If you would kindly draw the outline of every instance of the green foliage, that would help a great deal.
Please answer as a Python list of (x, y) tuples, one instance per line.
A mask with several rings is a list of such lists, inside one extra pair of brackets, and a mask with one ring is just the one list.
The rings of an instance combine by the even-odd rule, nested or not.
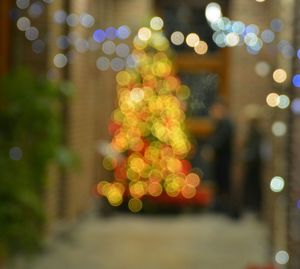
[[(59, 162), (61, 158), (61, 152), (67, 152), (62, 146), (62, 123), (60, 115), (61, 105), (65, 97), (61, 88), (45, 79), (36, 77), (27, 70), (19, 70), (4, 78), (0, 83), (0, 191), (0, 257), (6, 255), (10, 256), (19, 253), (29, 253), (34, 251), (39, 247), (41, 240), (44, 220), (43, 195), (49, 162)], [(63, 162), (68, 163), (64, 158)]]

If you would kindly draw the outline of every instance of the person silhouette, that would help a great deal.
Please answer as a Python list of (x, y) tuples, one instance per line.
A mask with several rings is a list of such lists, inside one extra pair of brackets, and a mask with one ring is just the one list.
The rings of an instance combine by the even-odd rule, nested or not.
[(208, 145), (211, 149), (213, 158), (213, 163), (212, 165), (214, 177), (216, 185), (216, 197), (214, 209), (218, 211), (225, 211), (229, 213), (230, 207), (230, 185), (232, 153), (232, 148), (234, 129), (233, 124), (229, 116), (227, 106), (223, 100), (217, 100), (211, 107), (209, 112), (212, 119), (215, 127), (213, 133), (208, 141)]

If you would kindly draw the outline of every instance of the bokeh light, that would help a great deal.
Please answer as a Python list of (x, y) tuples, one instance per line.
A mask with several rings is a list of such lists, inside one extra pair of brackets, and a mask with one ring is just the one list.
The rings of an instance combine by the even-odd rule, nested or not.
[(121, 86), (125, 86), (129, 84), (131, 81), (131, 76), (129, 72), (125, 71), (122, 71), (120, 72), (116, 75), (116, 79), (117, 83)]
[(58, 68), (62, 68), (66, 66), (68, 62), (68, 61), (67, 57), (63, 54), (60, 53), (60, 54), (55, 55), (54, 59), (53, 60), (54, 65)]
[(63, 50), (69, 47), (69, 41), (68, 37), (64, 36), (60, 36), (60, 38), (59, 36), (56, 42), (56, 44), (58, 48)]
[(81, 25), (87, 28), (90, 28), (94, 26), (95, 22), (95, 20), (93, 16), (89, 14), (81, 14), (80, 17), (80, 21)]
[(278, 106), (279, 108), (284, 109), (288, 108), (290, 104), (290, 100), (288, 96), (286, 95), (280, 95), (279, 97), (279, 101)]
[(16, 4), (19, 9), (26, 9), (28, 8), (30, 4), (30, 0), (16, 0)]
[(93, 39), (94, 37), (95, 42), (100, 43), (102, 43), (106, 38), (106, 34), (102, 29), (98, 29), (96, 30), (95, 30), (93, 34)]
[(148, 41), (151, 37), (152, 33), (150, 29), (146, 27), (143, 27), (139, 29), (138, 34), (138, 38), (143, 41)]
[(285, 183), (285, 182), (283, 178), (279, 176), (274, 176), (276, 177), (273, 177), (270, 183), (270, 187), (272, 191), (277, 193), (282, 191), (284, 189)]
[(294, 113), (298, 115), (300, 115), (300, 98), (297, 98), (293, 99), (293, 100), (291, 104), (291, 108), (293, 112)]
[(30, 17), (35, 18), (39, 17), (43, 12), (44, 10), (44, 5), (40, 2), (36, 2), (32, 4), (28, 10), (28, 13)]
[(97, 60), (96, 65), (99, 70), (104, 71), (108, 70), (110, 67), (110, 60), (106, 57), (99, 57)]
[(130, 98), (132, 101), (137, 103), (138, 102), (142, 101), (144, 97), (144, 91), (142, 89), (138, 88), (135, 88), (131, 90), (130, 94)]
[(255, 66), (255, 71), (257, 74), (258, 75), (262, 77), (265, 77), (270, 73), (271, 69), (270, 65), (266, 62), (265, 61), (262, 61), (258, 62)]
[(21, 31), (25, 31), (29, 29), (31, 25), (30, 19), (26, 17), (20, 17), (17, 22), (17, 28)]
[(292, 82), (295, 87), (300, 88), (300, 74), (297, 74), (293, 76)]
[(9, 156), (11, 160), (18, 161), (22, 159), (23, 155), (23, 153), (20, 147), (14, 147), (10, 149), (9, 152)]
[(37, 54), (42, 54), (40, 53), (44, 52), (46, 45), (44, 41), (40, 40), (37, 40), (32, 43), (32, 48), (33, 52)]
[(110, 40), (114, 40), (117, 36), (117, 29), (114, 27), (107, 27), (105, 31), (106, 38)]
[(25, 32), (25, 36), (28, 40), (33, 41), (37, 39), (38, 39), (39, 35), (39, 30), (35, 27), (29, 27)]
[(139, 199), (133, 198), (131, 199), (130, 199), (128, 203), (128, 207), (133, 213), (137, 213), (137, 212), (141, 211), (141, 210), (143, 206), (143, 204), (141, 200)]
[(206, 19), (211, 23), (216, 21), (221, 18), (222, 14), (221, 8), (219, 4), (214, 2), (210, 2), (206, 7), (205, 12)]
[(267, 97), (266, 100), (267, 104), (271, 107), (275, 107), (278, 106), (279, 102), (279, 96), (278, 94), (273, 92), (274, 93), (270, 93)]
[(68, 25), (68, 26), (73, 27), (77, 26), (79, 23), (79, 16), (77, 14), (73, 13), (72, 13), (68, 15), (66, 19), (66, 21)]
[(280, 32), (283, 28), (283, 24), (281, 20), (279, 19), (273, 19), (271, 22), (271, 29), (275, 32)]
[(137, 63), (137, 60), (135, 56), (131, 54), (131, 55), (128, 56), (126, 60), (126, 65), (130, 68), (135, 68)]
[(272, 127), (272, 131), (275, 136), (280, 137), (284, 136), (286, 134), (287, 128), (286, 124), (284, 122), (280, 121), (277, 121), (273, 123)]
[(164, 25), (164, 23), (162, 19), (162, 18), (155, 16), (157, 17), (153, 17), (150, 22), (150, 26), (153, 30), (157, 30), (157, 31), (162, 29)]
[(247, 26), (245, 30), (246, 33), (255, 33), (253, 34), (258, 35), (260, 30), (259, 31), (259, 27), (258, 26), (254, 24), (251, 24)]
[(278, 264), (283, 265), (287, 264), (289, 260), (289, 255), (285, 250), (281, 250), (277, 252), (275, 256), (275, 260)]
[(232, 33), (228, 33), (225, 38), (226, 45), (230, 47), (232, 47), (238, 45), (240, 41), (240, 38), (238, 34), (237, 33), (231, 32)]
[(246, 34), (244, 38), (244, 42), (249, 46), (252, 47), (256, 45), (258, 41), (258, 38), (256, 34), (251, 32), (250, 32)]
[(64, 24), (66, 21), (67, 17), (67, 13), (63, 10), (59, 10), (55, 11), (55, 12), (53, 16), (54, 22), (56, 22), (58, 24)]
[(111, 62), (111, 67), (113, 71), (119, 71), (123, 69), (124, 69), (125, 65), (125, 61), (122, 59), (118, 57), (116, 57), (112, 59)]
[(185, 39), (185, 38), (182, 32), (178, 31), (176, 31), (172, 33), (171, 37), (171, 41), (173, 44), (178, 46), (179, 45), (183, 44)]
[(89, 44), (87, 40), (80, 38), (78, 38), (75, 42), (75, 48), (78, 52), (83, 53), (88, 51), (89, 49)]
[(117, 29), (116, 34), (119, 39), (126, 39), (130, 36), (131, 32), (130, 28), (128, 26), (124, 25), (121, 26)]
[(130, 49), (128, 45), (122, 43), (116, 46), (116, 54), (120, 57), (127, 57), (129, 55), (130, 51)]
[(89, 46), (89, 50), (92, 51), (96, 51), (100, 48), (100, 44), (99, 43), (95, 41), (93, 37), (90, 37), (88, 40)]
[(201, 40), (201, 42), (200, 40), (194, 48), (195, 52), (200, 55), (202, 55), (206, 54), (208, 50), (208, 46), (206, 42)]
[(287, 74), (285, 70), (283, 69), (276, 69), (273, 73), (273, 77), (274, 81), (278, 83), (282, 83), (286, 81), (287, 77)]
[(189, 33), (186, 38), (186, 44), (190, 47), (194, 47), (198, 44), (200, 40), (199, 36), (195, 33)]
[(105, 54), (110, 55), (114, 54), (116, 49), (116, 46), (114, 42), (110, 40), (105, 41), (102, 45), (102, 49)]
[(297, 56), (299, 60), (300, 58), (300, 49), (297, 50)]
[(222, 32), (222, 31), (218, 31), (213, 34), (213, 39), (216, 44), (220, 47), (224, 47), (226, 46), (225, 39), (226, 37), (225, 33)]
[(282, 41), (281, 47), (280, 45), (278, 46), (280, 51), (282, 54), (286, 59), (290, 59), (294, 57), (295, 53), (295, 50), (293, 46), (287, 41), (286, 42)]
[(243, 32), (245, 31), (245, 24), (243, 22), (237, 21), (235, 22), (233, 22), (232, 27), (232, 31), (240, 35), (244, 33)]
[(273, 31), (269, 29), (264, 30), (261, 34), (261, 37), (264, 42), (267, 43), (272, 43), (274, 41), (275, 37), (275, 35)]

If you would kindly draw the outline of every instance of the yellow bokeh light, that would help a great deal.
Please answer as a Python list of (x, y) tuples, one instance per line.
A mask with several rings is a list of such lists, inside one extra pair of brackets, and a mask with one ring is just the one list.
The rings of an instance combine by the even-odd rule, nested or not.
[(101, 182), (97, 184), (97, 192), (101, 195), (102, 195), (106, 196), (109, 188), (111, 184), (109, 182), (105, 181), (101, 181)]
[(178, 78), (177, 80), (177, 78), (172, 76), (168, 76), (166, 79), (166, 81), (167, 87), (171, 89), (171, 90), (175, 90), (179, 87), (180, 83)]
[(117, 123), (122, 123), (122, 122), (124, 118), (124, 114), (118, 109), (117, 109), (113, 111), (112, 116), (112, 120)]
[(198, 44), (200, 40), (199, 36), (195, 33), (191, 33), (187, 35), (186, 40), (186, 44), (190, 47), (194, 47)]
[(151, 30), (150, 29), (146, 27), (143, 27), (139, 29), (138, 34), (138, 38), (143, 41), (147, 41), (151, 38), (152, 34)]
[(150, 182), (149, 186), (148, 187), (148, 192), (150, 195), (155, 197), (160, 196), (163, 190), (163, 189), (160, 183), (154, 182)]
[(130, 191), (130, 195), (131, 193), (132, 197), (139, 198), (143, 196), (147, 193), (147, 187), (145, 183), (141, 181), (136, 181), (138, 182), (135, 182), (131, 184), (130, 185), (129, 189)]
[(274, 81), (278, 83), (282, 83), (286, 81), (287, 77), (287, 74), (285, 70), (281, 69), (276, 69), (273, 73), (273, 77)]
[(139, 199), (133, 198), (131, 199), (130, 199), (128, 203), (128, 207), (133, 213), (137, 213), (137, 212), (141, 211), (141, 210), (143, 206), (143, 204), (141, 200)]
[(143, 159), (138, 157), (134, 157), (130, 159), (129, 164), (130, 168), (135, 172), (140, 173), (142, 172), (145, 166), (145, 163)]
[(147, 46), (147, 42), (142, 40), (137, 36), (136, 36), (133, 41), (133, 44), (136, 49), (141, 50), (145, 49)]
[(110, 157), (104, 157), (102, 162), (103, 166), (106, 170), (112, 170), (116, 167), (117, 163), (116, 160)]
[(162, 19), (162, 18), (155, 16), (157, 17), (153, 17), (150, 22), (150, 27), (154, 30), (158, 31), (162, 29), (164, 25), (164, 23)]
[(156, 50), (160, 51), (164, 51), (168, 49), (169, 47), (169, 43), (167, 38), (162, 35), (158, 33), (154, 33), (152, 36), (152, 41), (151, 39), (152, 45)]
[(138, 173), (134, 171), (130, 168), (128, 170), (127, 168), (126, 174), (128, 179), (132, 181), (137, 181), (141, 178), (140, 177), (139, 173)]
[(187, 185), (183, 187), (181, 191), (183, 197), (188, 198), (186, 199), (190, 199), (193, 198), (196, 194), (196, 190), (193, 186)]
[(174, 172), (179, 172), (182, 168), (182, 166), (181, 162), (177, 159), (173, 158), (169, 158), (167, 161), (167, 169), (171, 172), (176, 173)]
[(134, 151), (141, 151), (143, 149), (144, 145), (144, 143), (142, 139), (138, 137), (131, 139), (130, 144), (130, 149)]
[(114, 186), (110, 186), (112, 187), (108, 190), (107, 197), (107, 198), (109, 202), (112, 206), (119, 206), (123, 201), (123, 195), (121, 191), (117, 188)]
[(158, 182), (162, 180), (162, 174), (159, 170), (155, 169), (154, 169), (150, 172), (149, 177), (149, 178), (151, 181), (155, 181)]
[(275, 107), (278, 106), (280, 99), (279, 100), (279, 95), (276, 93), (271, 93), (267, 96), (266, 100), (267, 104), (271, 107)]
[(129, 73), (129, 72), (126, 71), (122, 71), (118, 73), (116, 77), (117, 82), (119, 85), (124, 86), (128, 85), (131, 81), (131, 77)]
[(203, 54), (207, 53), (208, 49), (208, 46), (206, 42), (204, 41), (199, 41), (194, 48), (195, 52), (200, 55), (205, 55)]
[(193, 187), (197, 187), (200, 183), (200, 177), (195, 173), (190, 173), (186, 176), (185, 180), (187, 184), (193, 186)]
[(179, 99), (184, 100), (188, 99), (190, 95), (190, 91), (189, 87), (185, 85), (181, 85), (177, 90), (176, 94)]

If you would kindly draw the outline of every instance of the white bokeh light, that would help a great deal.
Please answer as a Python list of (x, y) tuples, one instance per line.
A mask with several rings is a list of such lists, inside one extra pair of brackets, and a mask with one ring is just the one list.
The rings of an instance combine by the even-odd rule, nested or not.
[(275, 260), (278, 264), (283, 265), (288, 263), (289, 259), (289, 255), (286, 251), (282, 250), (281, 250), (277, 252), (275, 256)]
[(60, 53), (60, 54), (55, 55), (54, 59), (53, 60), (54, 65), (58, 68), (62, 68), (66, 66), (68, 62), (68, 61), (67, 57), (63, 54)]
[(179, 31), (176, 31), (172, 33), (171, 36), (171, 41), (173, 44), (178, 46), (179, 45), (183, 44), (185, 39), (184, 35), (183, 33)]
[(207, 20), (211, 23), (217, 21), (220, 17), (221, 19), (222, 13), (221, 8), (219, 4), (214, 2), (210, 2), (206, 7), (205, 14)]
[(276, 122), (274, 122), (272, 126), (272, 131), (275, 136), (280, 137), (284, 136), (286, 134), (287, 128), (286, 124), (284, 122), (278, 121)]
[(282, 177), (276, 176), (274, 177), (273, 177), (270, 183), (270, 189), (274, 192), (280, 192), (284, 189), (285, 183), (284, 179)]

